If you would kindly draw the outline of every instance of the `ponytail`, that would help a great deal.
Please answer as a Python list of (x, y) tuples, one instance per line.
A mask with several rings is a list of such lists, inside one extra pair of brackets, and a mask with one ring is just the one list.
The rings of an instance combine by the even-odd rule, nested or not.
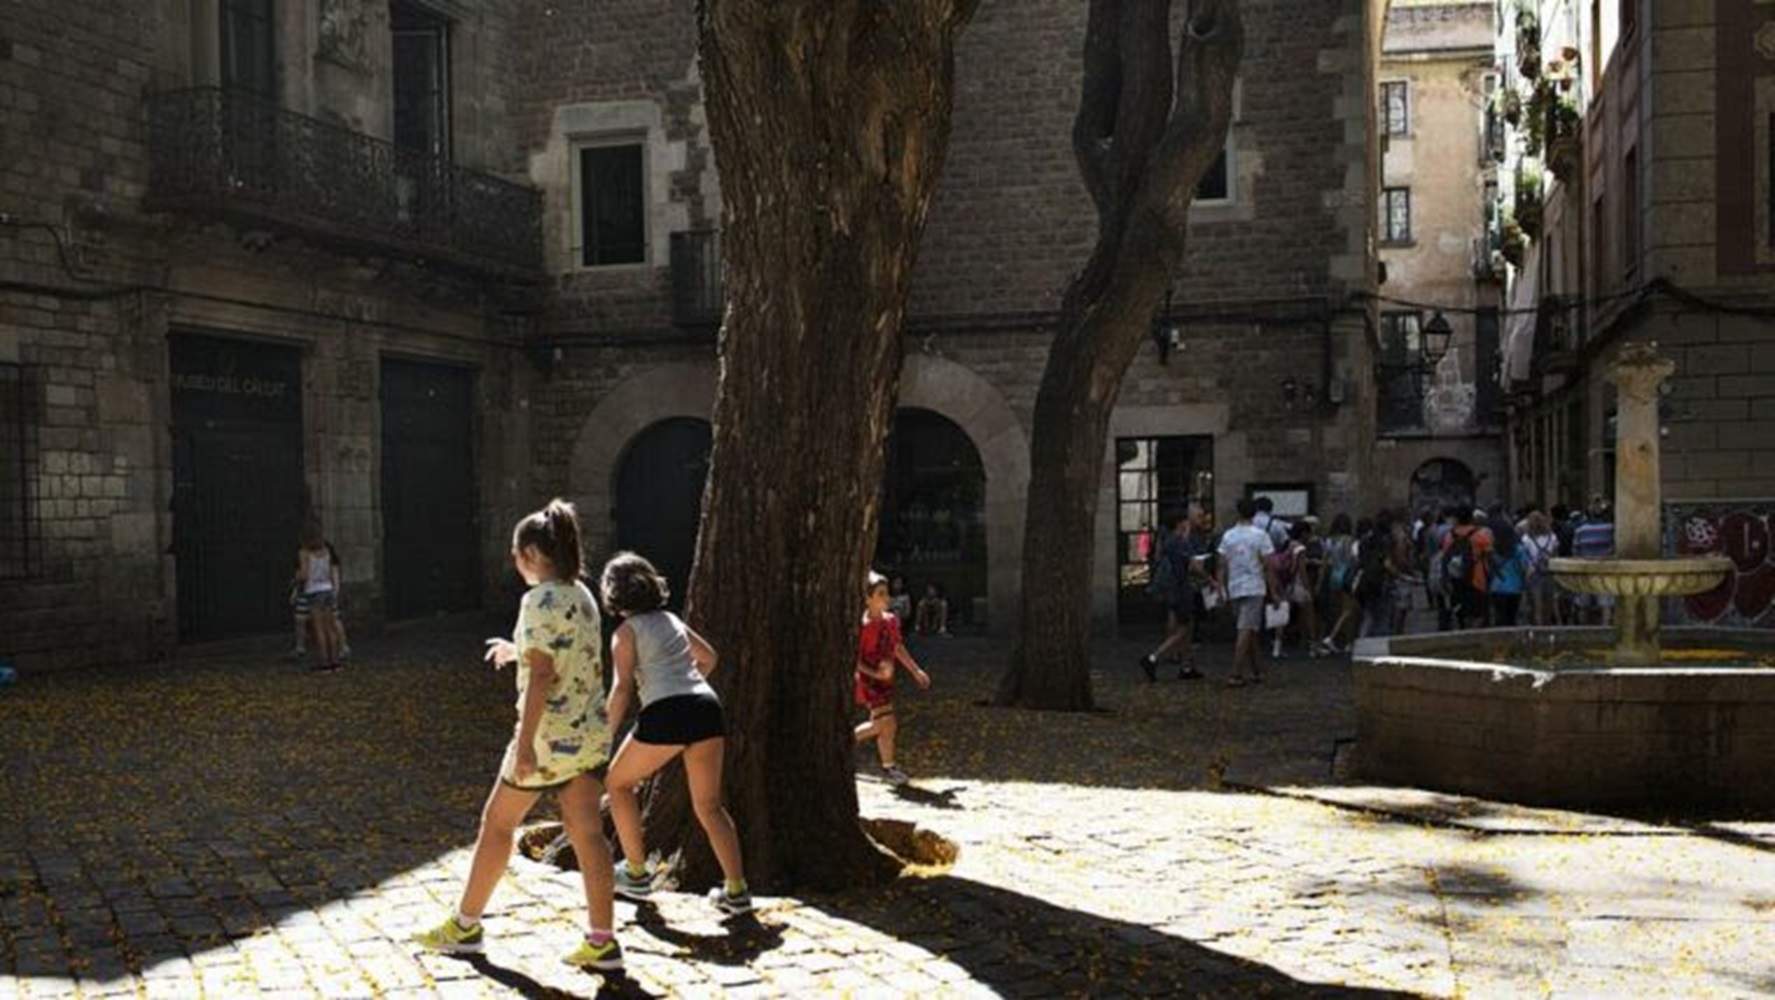
[(520, 521), (514, 533), (514, 546), (520, 549), (533, 547), (552, 564), (559, 579), (565, 581), (577, 579), (583, 572), (583, 555), (579, 525), (576, 512), (572, 504), (556, 497), (542, 509), (529, 515)]

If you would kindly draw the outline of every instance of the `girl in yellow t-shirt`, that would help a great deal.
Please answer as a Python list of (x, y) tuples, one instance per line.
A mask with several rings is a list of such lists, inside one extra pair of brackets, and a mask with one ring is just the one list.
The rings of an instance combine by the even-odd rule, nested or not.
[(584, 941), (562, 961), (577, 967), (608, 971), (622, 969), (622, 951), (613, 934), (613, 890), (611, 852), (601, 824), (602, 780), (611, 740), (601, 709), (603, 669), (599, 612), (590, 591), (580, 580), (583, 561), (578, 521), (571, 505), (557, 499), (517, 524), (512, 549), (514, 565), (531, 589), (524, 596), (513, 639), (489, 638), (486, 659), (497, 668), (516, 663), (518, 723), (483, 813), (471, 870), (455, 913), (437, 927), (414, 938), (422, 947), (450, 954), (483, 950), (482, 912), (510, 858), (516, 830), (545, 790), (559, 790), (562, 817), (583, 873), (589, 913), (589, 931)]

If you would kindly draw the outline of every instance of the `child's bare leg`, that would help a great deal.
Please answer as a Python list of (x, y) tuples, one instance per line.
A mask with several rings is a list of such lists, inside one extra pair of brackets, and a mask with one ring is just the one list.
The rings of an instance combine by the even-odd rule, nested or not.
[(516, 830), (539, 797), (538, 793), (518, 790), (497, 781), (483, 809), (481, 823), (469, 876), (458, 903), (458, 914), (472, 922), (479, 919), (510, 858)]
[(587, 899), (589, 930), (607, 932), (613, 930), (614, 914), (614, 891), (612, 859), (607, 838), (603, 834), (599, 805), (604, 791), (598, 780), (590, 775), (581, 775), (567, 784), (560, 792), (560, 805), (565, 828), (578, 860)]
[(894, 766), (896, 760), (895, 743), (897, 732), (897, 723), (893, 707), (890, 705), (874, 712), (872, 722), (876, 729), (876, 741), (881, 764), (885, 768)]
[(612, 816), (626, 861), (632, 866), (643, 866), (647, 858), (640, 807), (635, 790), (639, 783), (657, 771), (682, 751), (682, 747), (651, 744), (638, 741), (631, 735), (623, 743), (610, 767), (605, 782), (611, 805)]
[(736, 829), (722, 801), (721, 778), (725, 741), (721, 738), (712, 738), (692, 745), (684, 750), (686, 774), (695, 813), (707, 836), (727, 882), (731, 885), (744, 884), (743, 863)]
[(296, 615), (294, 619), (294, 648), (299, 653), (305, 652), (307, 645), (307, 636), (309, 628), (310, 616), (305, 613)]

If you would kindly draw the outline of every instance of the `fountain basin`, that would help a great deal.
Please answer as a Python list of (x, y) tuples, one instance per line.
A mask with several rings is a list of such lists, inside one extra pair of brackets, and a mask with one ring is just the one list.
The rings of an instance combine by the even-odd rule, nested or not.
[(1775, 815), (1775, 646), (1775, 632), (1687, 627), (1663, 629), (1664, 658), (1658, 665), (1608, 666), (1615, 634), (1608, 628), (1502, 629), (1371, 639), (1359, 643), (1353, 665), (1358, 724), (1355, 769), (1361, 779), (1534, 805), (1570, 808), (1721, 815)]
[(1731, 560), (1721, 555), (1664, 559), (1595, 559), (1557, 558), (1549, 561), (1549, 568), (1560, 586), (1578, 593), (1629, 597), (1685, 596), (1707, 592), (1716, 586), (1734, 569)]

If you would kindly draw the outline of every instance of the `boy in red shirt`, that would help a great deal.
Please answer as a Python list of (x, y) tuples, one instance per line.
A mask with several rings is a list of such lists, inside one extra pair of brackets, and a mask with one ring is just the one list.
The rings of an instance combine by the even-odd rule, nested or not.
[(884, 778), (892, 784), (903, 785), (910, 779), (895, 763), (895, 745), (897, 722), (894, 715), (893, 690), (896, 664), (904, 666), (921, 688), (929, 688), (930, 679), (904, 647), (899, 619), (888, 610), (890, 595), (888, 579), (872, 571), (867, 580), (866, 606), (859, 636), (859, 645), (855, 667), (855, 696), (858, 704), (869, 708), (871, 719), (855, 728), (855, 738), (858, 743), (876, 740)]

